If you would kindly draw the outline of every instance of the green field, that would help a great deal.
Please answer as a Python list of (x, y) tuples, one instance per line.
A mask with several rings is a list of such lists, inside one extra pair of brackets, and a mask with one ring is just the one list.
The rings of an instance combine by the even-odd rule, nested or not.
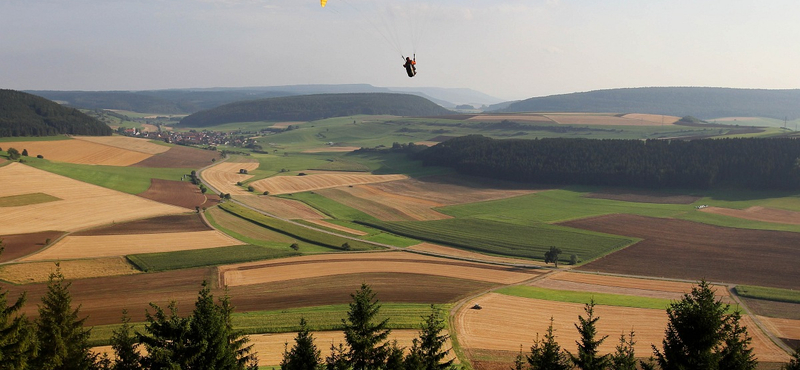
[(550, 246), (556, 246), (562, 250), (560, 261), (569, 262), (571, 254), (575, 254), (583, 261), (591, 260), (633, 243), (633, 239), (605, 235), (541, 223), (526, 225), (527, 226), (480, 219), (459, 218), (431, 221), (379, 222), (359, 222), (373, 227), (411, 238), (444, 244), (474, 251), (498, 255), (527, 258), (541, 260)]
[(238, 263), (287, 257), (299, 255), (301, 253), (290, 250), (281, 250), (251, 245), (236, 246), (182, 251), (127, 255), (128, 260), (139, 269), (146, 272), (154, 272), (208, 266)]
[[(0, 143), (13, 142), (41, 141), (52, 141), (69, 140), (73, 140), (69, 137), (64, 135), (60, 135), (56, 136), (42, 136), (28, 137), (29, 136), (22, 137), (0, 137)], [(0, 149), (7, 150), (8, 148), (1, 144), (0, 145)]]
[(310, 229), (306, 227), (292, 223), (267, 216), (242, 206), (230, 203), (222, 203), (219, 207), (224, 210), (242, 218), (249, 220), (264, 227), (280, 232), (306, 242), (341, 250), (346, 242), (352, 251), (380, 249), (379, 247), (366, 243)]
[(344, 220), (378, 221), (376, 218), (363, 212), (335, 201), (313, 192), (303, 192), (305, 193), (284, 194), (279, 196), (283, 198), (301, 201), (306, 204), (328, 216), (335, 219)]
[(193, 169), (128, 167), (75, 164), (60, 162), (52, 162), (46, 159), (28, 158), (25, 163), (33, 167), (77, 180), (132, 194), (139, 194), (149, 189), (152, 178), (167, 180), (179, 181), (184, 174), (189, 174)]
[(43, 203), (61, 200), (61, 199), (47, 194), (41, 193), (33, 193), (29, 194), (23, 194), (19, 195), (11, 196), (0, 197), (0, 207), (13, 207)]
[(742, 285), (738, 285), (734, 288), (737, 295), (748, 298), (791, 303), (800, 303), (800, 291), (787, 289)]
[(665, 309), (674, 301), (667, 299), (652, 298), (635, 296), (602, 293), (584, 292), (561, 290), (556, 290), (530, 286), (511, 286), (496, 290), (495, 292), (508, 295), (534, 299), (574, 303), (587, 304), (593, 299), (599, 305), (628, 307), (654, 309)]

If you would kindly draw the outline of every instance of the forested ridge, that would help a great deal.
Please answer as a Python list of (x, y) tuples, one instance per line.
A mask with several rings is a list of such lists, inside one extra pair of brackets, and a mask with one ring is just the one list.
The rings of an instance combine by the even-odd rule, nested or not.
[(800, 117), (800, 89), (782, 90), (697, 87), (646, 87), (644, 88), (627, 88), (600, 90), (532, 98), (513, 103), (497, 112), (598, 112), (615, 113), (638, 112), (679, 116), (689, 115), (703, 119), (727, 117), (766, 117), (780, 119), (787, 118), (791, 120)]
[(111, 128), (99, 121), (84, 114), (76, 109), (65, 107), (41, 97), (26, 93), (12, 90), (0, 90), (0, 137), (35, 136), (48, 136), (62, 134), (103, 136), (112, 134)]
[(452, 167), (461, 173), (508, 180), (546, 184), (621, 186), (652, 188), (698, 188), (727, 187), (757, 189), (800, 189), (800, 140), (788, 138), (772, 139), (714, 139), (687, 141), (673, 140), (599, 140), (555, 138), (551, 139), (522, 140), (518, 139), (498, 140), (477, 135), (471, 135), (445, 141), (415, 155), (425, 164)]
[(182, 127), (204, 127), (234, 122), (273, 121), (306, 121), (355, 115), (433, 116), (451, 114), (452, 112), (418, 96), (403, 94), (377, 93), (354, 93), (350, 94), (322, 94), (272, 98), (232, 103), (208, 110), (199, 112), (186, 117), (178, 125)]

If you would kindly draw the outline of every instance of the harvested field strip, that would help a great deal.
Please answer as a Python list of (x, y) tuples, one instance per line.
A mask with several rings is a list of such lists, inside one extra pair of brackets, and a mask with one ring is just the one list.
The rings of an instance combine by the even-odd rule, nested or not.
[(288, 219), (321, 219), (326, 217), (325, 215), (306, 204), (300, 201), (287, 199), (278, 197), (250, 195), (241, 195), (237, 200), (252, 207), (265, 211), (276, 216)]
[[(61, 271), (66, 279), (70, 280), (99, 277), (136, 274), (140, 272), (130, 264), (123, 257), (106, 258), (82, 260), (68, 260), (60, 262)], [(47, 282), (49, 278), (49, 274), (55, 270), (55, 266), (53, 262), (33, 262), (29, 263), (24, 263), (12, 264), (0, 266), (0, 279), (17, 284), (23, 284), (43, 282)]]
[(567, 263), (571, 254), (576, 254), (583, 260), (590, 260), (630, 244), (634, 241), (629, 238), (582, 233), (578, 230), (544, 224), (539, 224), (532, 226), (524, 226), (480, 219), (449, 219), (434, 221), (378, 222), (357, 221), (363, 224), (397, 234), (420, 240), (444, 244), (476, 251), (506, 256), (541, 259), (551, 245), (562, 249), (561, 260)]
[(0, 186), (0, 196), (10, 196), (40, 192), (62, 199), (58, 201), (3, 209), (4, 222), (0, 224), (0, 235), (30, 233), (51, 230), (73, 231), (97, 226), (105, 224), (185, 212), (184, 208), (166, 205), (149, 200), (82, 182), (16, 163), (12, 163), (0, 169), (0, 184), (15, 184), (15, 186)]
[[(583, 286), (588, 291), (604, 292), (597, 290), (607, 286), (609, 293), (622, 292), (628, 290), (636, 293), (620, 293), (625, 294), (641, 296), (649, 296), (672, 299), (680, 299), (685, 293), (689, 293), (696, 284), (690, 283), (662, 280), (624, 277), (585, 273), (569, 272), (565, 271), (549, 275), (543, 282), (533, 284), (546, 288), (554, 285), (548, 285), (546, 281), (575, 283)], [(711, 285), (712, 288), (719, 299), (730, 302), (730, 295), (726, 286), (717, 286)]]
[(323, 220), (315, 219), (310, 219), (305, 221), (313, 224), (327, 228), (332, 229), (350, 234), (361, 236), (369, 235), (368, 233), (361, 231), (330, 223)]
[(631, 119), (631, 118), (600, 114), (596, 115), (568, 115), (544, 115), (559, 124), (588, 125), (628, 126), (660, 126), (661, 122), (657, 123), (640, 119)]
[(465, 119), (471, 121), (503, 121), (505, 120), (521, 122), (533, 122), (552, 123), (553, 120), (543, 115), (539, 114), (514, 114), (494, 115), (480, 114)]
[(665, 124), (672, 125), (681, 119), (681, 117), (664, 115), (650, 114), (644, 114), (632, 113), (630, 114), (626, 114), (622, 116), (624, 118), (643, 121), (655, 123), (659, 125), (663, 123)]
[[(580, 339), (574, 325), (579, 315), (585, 315), (584, 304), (560, 302), (526, 298), (490, 293), (469, 302), (467, 307), (478, 303), (484, 308), (480, 310), (463, 309), (459, 311), (452, 326), (456, 327), (459, 342), (468, 354), (474, 349), (509, 351), (518, 352), (521, 346), (530, 346), (538, 333), (540, 338), (546, 331), (552, 317), (557, 341), (569, 349), (573, 348), (571, 344)], [(601, 354), (614, 352), (619, 334), (635, 330), (636, 342), (635, 349), (636, 353), (650, 353), (650, 346), (655, 345), (660, 348), (667, 322), (667, 316), (665, 310), (607, 306), (599, 305), (594, 308), (595, 316), (600, 318), (597, 323), (598, 335), (609, 335), (609, 340), (604, 341), (598, 350)], [(760, 362), (788, 362), (788, 355), (768, 339), (758, 330), (751, 330), (753, 351)], [(743, 320), (747, 328), (757, 328), (747, 316)]]
[[(368, 255), (347, 255), (347, 259), (338, 258), (325, 260), (305, 259), (293, 259), (263, 264), (250, 264), (228, 267), (222, 272), (225, 284), (231, 286), (249, 285), (269, 282), (344, 274), (353, 274), (379, 272), (421, 274), (442, 276), (507, 284), (519, 282), (535, 277), (538, 273), (528, 270), (510, 268), (477, 263), (456, 261), (422, 256), (407, 256), (396, 253), (376, 253)], [(298, 268), (298, 266), (308, 267), (310, 268)]]
[(603, 293), (548, 289), (534, 286), (515, 286), (498, 289), (494, 292), (498, 293), (527, 298), (562, 302), (579, 303), (584, 304), (589, 303), (593, 298), (597, 305), (653, 309), (666, 309), (673, 300), (667, 299), (652, 298), (629, 295), (611, 294)]
[(281, 243), (290, 244), (297, 240), (284, 234), (265, 227), (229, 212), (224, 211), (218, 207), (206, 210), (206, 217), (221, 228), (245, 237), (249, 239), (260, 240), (266, 242)]
[(349, 250), (373, 250), (379, 248), (371, 244), (345, 238), (340, 236), (318, 231), (299, 225), (263, 215), (255, 211), (230, 203), (224, 203), (218, 207), (237, 216), (262, 226), (309, 243), (330, 247), (336, 249), (344, 249), (343, 245), (346, 243), (349, 245)]
[(156, 154), (163, 153), (169, 150), (170, 146), (155, 143), (148, 139), (136, 138), (124, 136), (114, 135), (112, 136), (74, 136), (73, 138), (77, 140), (81, 140), (128, 150), (149, 154)]
[(19, 195), (11, 196), (0, 197), (0, 207), (16, 207), (50, 202), (62, 200), (58, 198), (48, 194), (42, 193), (32, 193), (28, 194), (23, 194)]
[(128, 166), (149, 158), (152, 154), (144, 153), (86, 141), (80, 140), (61, 140), (59, 141), (48, 141), (20, 142), (4, 143), (4, 146), (13, 147), (17, 148), (20, 152), (24, 149), (28, 151), (30, 157), (35, 157), (40, 154), (46, 159), (55, 161), (79, 164), (118, 166)]
[(404, 175), (372, 175), (343, 173), (341, 174), (314, 174), (303, 176), (277, 176), (268, 178), (250, 183), (258, 192), (269, 191), (270, 194), (280, 194), (310, 191), (335, 187), (391, 181), (406, 179), (408, 177)]
[(514, 197), (537, 192), (542, 190), (530, 188), (521, 188), (519, 184), (509, 183), (497, 180), (485, 179), (454, 175), (442, 175), (440, 176), (429, 176), (417, 179), (408, 179), (368, 185), (368, 187), (380, 190), (387, 193), (430, 201), (442, 205), (449, 205), (480, 202), (491, 200)]
[(800, 320), (785, 319), (779, 318), (774, 318), (762, 316), (758, 316), (759, 321), (765, 325), (768, 330), (781, 339), (787, 339), (796, 341), (800, 341)]
[(224, 162), (218, 164), (203, 171), (201, 175), (203, 179), (207, 181), (217, 192), (234, 195), (246, 195), (251, 194), (236, 184), (239, 182), (243, 182), (253, 177), (253, 175), (245, 174), (238, 172), (242, 169), (249, 171), (253, 171), (259, 168), (259, 162)]
[(138, 194), (138, 196), (163, 203), (182, 207), (193, 210), (198, 206), (203, 207), (209, 207), (218, 203), (219, 199), (219, 195), (209, 193), (203, 194), (199, 187), (188, 181), (178, 181), (158, 179), (151, 179), (151, 185), (145, 192)]
[(408, 196), (398, 195), (368, 186), (355, 186), (320, 190), (319, 193), (336, 201), (360, 210), (383, 221), (421, 221), (447, 219), (452, 217), (433, 210), (432, 208), (445, 205), (440, 203)]
[(796, 225), (800, 225), (800, 212), (761, 207), (762, 206), (754, 206), (743, 210), (715, 207), (707, 207), (700, 210), (702, 212), (711, 213), (726, 216), (764, 222), (777, 223)]
[(687, 195), (680, 195), (647, 191), (620, 189), (606, 189), (602, 191), (586, 194), (585, 197), (590, 198), (605, 199), (629, 202), (640, 203), (671, 204), (691, 204), (703, 198), (699, 196)]
[(338, 159), (331, 159), (326, 163), (322, 165), (312, 169), (312, 170), (333, 171), (362, 172), (368, 172), (370, 171), (369, 167), (363, 164), (357, 162), (336, 158)]
[(465, 258), (490, 262), (496, 262), (516, 264), (526, 264), (530, 265), (535, 264), (545, 265), (544, 263), (523, 259), (518, 259), (494, 256), (490, 255), (472, 252), (460, 249), (447, 247), (429, 243), (420, 243), (407, 248), (407, 250), (427, 252), (445, 256), (450, 256), (458, 258)]
[(644, 276), (664, 277), (688, 280), (698, 280), (702, 278), (712, 282), (722, 282), (792, 289), (800, 289), (800, 254), (796, 248), (800, 243), (800, 233), (729, 228), (713, 226), (681, 220), (654, 218), (630, 215), (609, 215), (567, 222), (562, 225), (596, 231), (645, 239), (625, 249), (579, 267), (580, 270)]
[(148, 272), (163, 271), (246, 262), (274, 259), (299, 255), (300, 253), (289, 249), (283, 250), (274, 249), (251, 245), (243, 245), (241, 246), (221, 247), (204, 249), (129, 255), (128, 259), (137, 267), (143, 271)]
[[(304, 150), (302, 153), (324, 153), (329, 152), (336, 153), (351, 152), (360, 149), (360, 147), (341, 147), (325, 146), (327, 147), (316, 148)], [(327, 168), (326, 168), (326, 170), (332, 170)]]
[(786, 289), (763, 287), (744, 285), (736, 285), (735, 290), (736, 294), (743, 297), (780, 302), (795, 303), (800, 303), (800, 291), (790, 289)]
[(118, 256), (123, 256), (133, 254), (202, 249), (236, 245), (242, 243), (216, 230), (209, 231), (150, 234), (120, 235), (85, 236), (68, 236), (49, 248), (38, 253), (21, 259), (21, 261), (61, 260)]
[(213, 164), (213, 160), (220, 158), (220, 153), (216, 151), (206, 150), (185, 146), (176, 145), (170, 148), (166, 152), (154, 155), (144, 160), (132, 165), (132, 167), (159, 168), (183, 168), (198, 169)]
[(0, 256), (0, 262), (7, 262), (27, 255), (37, 251), (45, 247), (50, 242), (58, 239), (66, 233), (59, 231), (44, 231), (42, 232), (22, 234), (0, 235), (0, 239), (4, 249)]
[(140, 220), (114, 224), (73, 233), (69, 236), (89, 236), (112, 235), (153, 234), (183, 232), (208, 231), (213, 229), (206, 224), (198, 213), (187, 214), (162, 216)]
[(303, 193), (297, 193), (289, 195), (281, 195), (282, 198), (297, 200), (306, 204), (324, 214), (330, 218), (345, 220), (377, 220), (376, 218), (354, 208), (344, 205), (329, 198), (323, 196), (315, 192), (305, 192)]

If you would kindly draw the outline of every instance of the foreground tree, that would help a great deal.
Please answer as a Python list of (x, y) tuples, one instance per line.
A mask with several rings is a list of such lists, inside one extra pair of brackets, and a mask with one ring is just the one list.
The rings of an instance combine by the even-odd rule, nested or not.
[(709, 284), (703, 280), (679, 301), (673, 303), (667, 308), (668, 322), (662, 351), (653, 346), (656, 363), (664, 370), (697, 369), (754, 369), (756, 364), (749, 346), (750, 341), (745, 328), (740, 325), (739, 321), (741, 317), (739, 313), (727, 314), (730, 304), (724, 304), (716, 298)]
[(322, 367), (321, 362), (321, 353), (314, 343), (314, 338), (309, 329), (306, 319), (301, 317), (300, 324), (300, 330), (295, 338), (295, 343), (291, 350), (285, 349), (280, 367), (281, 370), (314, 370)]
[(431, 312), (424, 320), (418, 338), (413, 339), (412, 346), (407, 361), (415, 364), (414, 369), (437, 370), (441, 370), (450, 369), (454, 360), (443, 361), (446, 357), (449, 351), (443, 348), (450, 336), (446, 334), (442, 334), (445, 328), (445, 323), (438, 310), (431, 304)]
[(560, 345), (556, 342), (553, 327), (553, 318), (551, 317), (550, 324), (545, 335), (541, 340), (537, 338), (531, 348), (531, 351), (527, 358), (531, 370), (568, 370), (572, 368), (568, 355), (561, 349)]
[(615, 351), (610, 357), (610, 368), (617, 370), (637, 370), (637, 361), (635, 355), (634, 346), (636, 342), (634, 341), (635, 334), (632, 329), (627, 338), (624, 333), (621, 334), (619, 342), (615, 349)]
[(387, 327), (388, 318), (376, 323), (376, 317), (380, 309), (379, 302), (375, 299), (376, 295), (367, 284), (362, 284), (361, 288), (350, 297), (354, 300), (350, 304), (346, 319), (343, 319), (345, 340), (349, 348), (347, 359), (354, 370), (372, 370), (382, 368), (388, 355), (388, 346), (387, 339), (390, 331)]
[[(36, 345), (33, 327), (27, 318), (18, 312), (26, 302), (26, 294), (21, 294), (13, 304), (8, 305), (8, 291), (3, 289), (0, 293), (0, 370), (19, 370), (28, 368), (28, 361), (35, 356)], [(2, 254), (2, 239), (0, 239), (0, 254)]]
[(38, 353), (33, 362), (32, 368), (47, 370), (79, 370), (96, 368), (97, 355), (91, 352), (88, 341), (91, 330), (82, 328), (86, 318), (78, 319), (80, 306), (73, 310), (71, 306), (71, 296), (69, 292), (70, 283), (66, 283), (59, 264), (56, 262), (56, 271), (50, 274), (46, 293), (42, 298), (42, 303), (39, 307), (39, 317), (36, 321), (36, 332), (39, 344)]
[(127, 313), (127, 310), (123, 310), (123, 315), (122, 319), (123, 325), (112, 331), (111, 342), (111, 346), (115, 354), (115, 358), (111, 367), (114, 370), (138, 370), (142, 369), (140, 362), (141, 360), (141, 355), (138, 350), (138, 343)]
[(800, 370), (800, 347), (798, 347), (793, 354), (791, 359), (789, 363), (784, 365), (782, 368), (784, 370)]
[(579, 316), (579, 323), (574, 324), (580, 336), (580, 340), (576, 341), (577, 347), (577, 355), (569, 354), (572, 361), (578, 369), (585, 370), (603, 370), (607, 368), (609, 364), (609, 355), (598, 356), (598, 348), (607, 337), (607, 336), (597, 339), (597, 333), (596, 322), (600, 319), (594, 315), (594, 309), (595, 303), (592, 298), (589, 303), (585, 305), (586, 318)]

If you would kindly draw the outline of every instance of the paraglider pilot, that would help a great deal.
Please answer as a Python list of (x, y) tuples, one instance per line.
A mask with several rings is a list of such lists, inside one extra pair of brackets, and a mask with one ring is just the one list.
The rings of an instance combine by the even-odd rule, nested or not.
[(407, 73), (409, 77), (414, 77), (416, 74), (416, 69), (415, 64), (416, 66), (415, 55), (413, 60), (410, 56), (405, 58), (405, 63), (403, 66), (406, 70)]

